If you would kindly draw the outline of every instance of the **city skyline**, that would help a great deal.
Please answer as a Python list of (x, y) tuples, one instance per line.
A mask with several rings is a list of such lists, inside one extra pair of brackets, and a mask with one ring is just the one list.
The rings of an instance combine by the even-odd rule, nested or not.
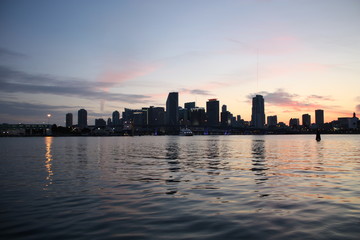
[[(111, 115), (101, 118), (94, 118), (94, 124), (89, 123), (87, 119), (87, 111), (83, 109), (78, 110), (78, 123), (72, 126), (68, 126), (68, 122), (75, 122), (72, 113), (65, 114), (66, 127), (73, 127), (85, 128), (89, 126), (96, 126), (98, 121), (104, 122), (104, 126), (112, 127), (113, 126), (123, 126), (134, 123), (135, 125), (162, 126), (174, 127), (185, 126), (199, 126), (218, 127), (235, 126), (234, 122), (240, 123), (237, 127), (267, 128), (287, 126), (291, 127), (295, 126), (297, 127), (301, 126), (307, 128), (322, 128), (326, 124), (331, 124), (343, 118), (346, 119), (356, 118), (355, 112), (345, 117), (338, 117), (328, 122), (324, 121), (325, 111), (322, 109), (313, 109), (314, 121), (311, 120), (311, 114), (305, 112), (301, 116), (301, 123), (299, 118), (292, 117), (286, 121), (278, 121), (278, 115), (266, 116), (265, 111), (266, 101), (262, 95), (255, 95), (252, 99), (252, 115), (250, 120), (242, 119), (240, 115), (235, 115), (231, 112), (227, 110), (227, 105), (223, 104), (221, 113), (220, 110), (220, 102), (216, 99), (209, 99), (206, 103), (206, 108), (196, 106), (196, 102), (188, 102), (184, 103), (183, 108), (178, 102), (179, 92), (169, 92), (166, 102), (166, 107), (148, 106), (144, 106), (138, 109), (125, 108), (121, 115), (118, 110), (114, 110)], [(201, 109), (202, 116), (195, 113), (195, 118), (191, 120), (190, 116)], [(145, 112), (146, 114), (145, 119), (142, 119)], [(69, 119), (69, 114), (72, 117)]]
[(78, 109), (87, 109), (90, 123), (99, 118), (107, 119), (116, 110), (122, 112), (125, 108), (138, 109), (144, 106), (166, 107), (166, 97), (169, 92), (179, 92), (179, 106), (187, 102), (194, 102), (205, 109), (207, 99), (219, 99), (221, 107), (224, 103), (230, 112), (248, 121), (252, 120), (251, 100), (256, 95), (265, 96), (265, 116), (277, 116), (277, 121), (288, 123), (290, 118), (302, 119), (302, 114), (310, 114), (314, 123), (316, 108), (325, 110), (324, 122), (329, 122), (340, 117), (350, 117), (353, 112), (360, 112), (359, 78), (360, 74), (360, 30), (358, 26), (360, 5), (358, 1), (346, 0), (286, 2), (282, 1), (195, 1), (190, 4), (182, 1), (96, 1), (4, 1), (0, 5), (0, 123), (32, 123), (49, 122), (65, 126), (65, 113), (72, 113), (76, 118)]

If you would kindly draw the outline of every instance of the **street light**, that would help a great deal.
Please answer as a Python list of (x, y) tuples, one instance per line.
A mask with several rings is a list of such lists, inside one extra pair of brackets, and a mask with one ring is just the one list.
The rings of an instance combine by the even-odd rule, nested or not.
[(51, 114), (47, 114), (48, 120), (48, 125), (49, 123), (49, 119), (50, 121)]

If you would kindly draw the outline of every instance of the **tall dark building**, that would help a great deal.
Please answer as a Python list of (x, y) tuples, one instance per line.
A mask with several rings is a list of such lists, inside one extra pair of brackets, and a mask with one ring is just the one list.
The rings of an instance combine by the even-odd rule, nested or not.
[(294, 129), (298, 128), (300, 124), (300, 122), (298, 118), (291, 118), (289, 121), (289, 126)]
[(259, 95), (256, 95), (252, 100), (252, 108), (251, 125), (256, 128), (263, 128), (265, 124), (265, 115), (264, 104), (264, 100), (263, 96)]
[(120, 125), (120, 113), (118, 111), (114, 111), (112, 114), (112, 122), (113, 126), (117, 126)]
[(277, 115), (273, 115), (275, 116), (268, 116), (267, 119), (267, 126), (270, 127), (276, 127), (277, 123), (278, 123), (277, 119)]
[(231, 114), (228, 110), (227, 112), (227, 107), (228, 106), (224, 105), (223, 104), (222, 109), (220, 116), (221, 115), (220, 119), (221, 117), (221, 125), (224, 126), (229, 126), (231, 122)]
[(78, 112), (78, 127), (81, 128), (86, 128), (87, 126), (87, 111), (84, 109), (80, 109)]
[(205, 124), (206, 116), (205, 109), (203, 108), (192, 108), (191, 111), (190, 118), (190, 122), (192, 126), (204, 126)]
[(302, 117), (302, 123), (303, 127), (309, 128), (311, 124), (311, 116), (308, 114), (303, 114)]
[(195, 102), (188, 102), (184, 104), (184, 108), (188, 110), (189, 111), (193, 108), (195, 108), (196, 107)]
[(324, 110), (318, 109), (319, 110), (315, 110), (315, 124), (316, 122), (317, 127), (323, 127), (324, 123)]
[(184, 104), (184, 107), (186, 111), (184, 122), (185, 125), (190, 124), (191, 124), (191, 120), (190, 122), (191, 116), (191, 109), (195, 108), (196, 106), (195, 102), (188, 102)]
[(105, 128), (106, 126), (106, 121), (104, 119), (100, 118), (101, 119), (95, 119), (95, 127), (100, 128)]
[(218, 126), (219, 124), (219, 101), (216, 99), (209, 99), (207, 103), (206, 101), (206, 106), (207, 120), (208, 126)]
[(155, 127), (163, 126), (165, 121), (164, 122), (165, 116), (165, 111), (163, 107), (155, 107), (151, 106), (148, 108), (147, 115), (147, 122), (148, 126)]
[(67, 113), (66, 116), (66, 127), (71, 127), (73, 124), (73, 114), (71, 113)]
[(166, 124), (170, 126), (177, 126), (178, 124), (179, 115), (178, 108), (178, 92), (170, 92), (168, 95), (168, 97), (166, 103)]

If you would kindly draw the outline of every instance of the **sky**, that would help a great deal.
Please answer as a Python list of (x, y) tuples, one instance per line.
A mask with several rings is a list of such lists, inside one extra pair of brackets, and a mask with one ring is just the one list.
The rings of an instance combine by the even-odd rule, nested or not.
[(315, 109), (324, 109), (325, 121), (329, 122), (340, 117), (350, 117), (354, 111), (360, 114), (360, 1), (356, 0), (209, 0), (113, 0), (94, 1), (90, 0), (31, 0), (1, 0), (0, 5), (0, 123), (37, 123), (48, 122), (65, 126), (65, 113), (72, 113), (77, 124), (77, 111), (82, 107), (88, 111), (88, 124), (94, 124), (94, 118), (109, 118), (114, 110), (121, 112), (126, 108), (135, 109), (152, 106), (165, 107), (168, 92), (179, 91), (179, 105), (195, 100), (197, 107), (205, 107), (208, 99), (216, 98), (231, 112), (247, 121), (251, 121), (251, 98), (257, 94), (264, 95), (266, 116), (277, 115), (279, 120), (288, 124), (290, 118), (301, 118), (302, 114), (308, 113), (315, 122)]

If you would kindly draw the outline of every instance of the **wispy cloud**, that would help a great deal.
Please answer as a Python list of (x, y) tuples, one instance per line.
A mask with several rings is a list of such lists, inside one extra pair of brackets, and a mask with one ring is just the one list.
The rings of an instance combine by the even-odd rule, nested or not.
[(207, 96), (212, 95), (209, 91), (200, 89), (190, 89), (182, 88), (179, 90), (181, 94), (187, 94), (200, 95)]
[(329, 101), (333, 101), (334, 99), (329, 96), (326, 96), (314, 95), (315, 94), (308, 96), (308, 99), (311, 100), (322, 100)]
[(157, 64), (144, 65), (142, 64), (128, 64), (124, 69), (120, 70), (108, 70), (104, 72), (99, 76), (98, 80), (99, 84), (103, 86), (106, 89), (120, 84), (130, 80), (133, 80), (142, 76), (148, 75), (149, 74), (159, 69), (161, 65)]
[(1, 48), (0, 46), (0, 57), (13, 57), (20, 58), (18, 57), (23, 58), (28, 56), (26, 55), (25, 54), (14, 51), (4, 48)]
[(356, 105), (356, 111), (359, 112), (360, 112), (360, 104)]
[(49, 75), (31, 74), (11, 69), (0, 65), (0, 86), (1, 84), (0, 92), (13, 93), (43, 94), (50, 94), (64, 96), (78, 97), (84, 99), (115, 101), (119, 101), (129, 103), (143, 103), (148, 100), (149, 96), (145, 95), (135, 94), (110, 93), (102, 89), (112, 86), (113, 83), (107, 82), (92, 82), (76, 79), (62, 79)]

